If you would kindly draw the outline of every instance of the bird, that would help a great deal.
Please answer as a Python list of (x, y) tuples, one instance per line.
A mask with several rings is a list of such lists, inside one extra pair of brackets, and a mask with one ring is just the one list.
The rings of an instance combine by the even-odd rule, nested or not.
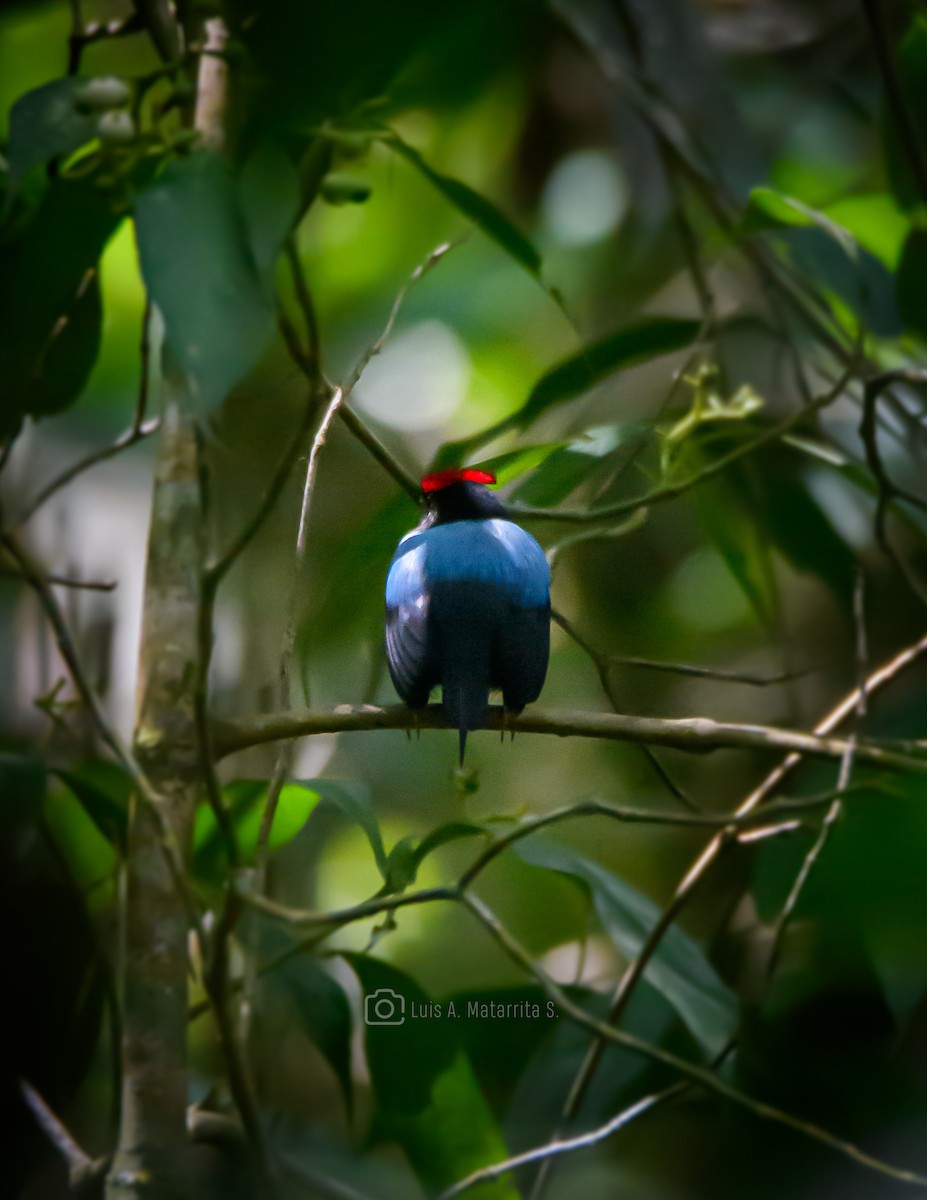
[(426, 512), (420, 524), (401, 538), (389, 567), (386, 585), (386, 648), (389, 671), (397, 693), (411, 709), (425, 707), (434, 688), (440, 685), (445, 719), (459, 731), (459, 762), (463, 766), (467, 734), (484, 726), (490, 690), (501, 689), (505, 712), (515, 715), (539, 696), (547, 673), (550, 638), (550, 570), (544, 553), (536, 539), (510, 519), (505, 506), (487, 485), (497, 483), (493, 473), (467, 466), (429, 473), (420, 481)]

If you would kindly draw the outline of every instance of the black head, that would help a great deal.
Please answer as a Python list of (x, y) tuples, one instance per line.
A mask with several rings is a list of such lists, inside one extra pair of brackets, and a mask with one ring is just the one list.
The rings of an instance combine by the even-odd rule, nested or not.
[(487, 489), (486, 484), (496, 482), (495, 476), (487, 472), (472, 468), (455, 468), (427, 475), (421, 482), (428, 509), (425, 522), (429, 525), (465, 520), (484, 519), (507, 516), (506, 509), (495, 495)]

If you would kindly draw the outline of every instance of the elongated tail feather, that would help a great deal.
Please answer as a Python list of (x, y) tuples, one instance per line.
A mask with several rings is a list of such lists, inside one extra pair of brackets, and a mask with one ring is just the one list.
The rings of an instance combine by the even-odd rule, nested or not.
[(462, 727), (459, 731), (459, 763), (460, 767), (463, 767), (464, 763), (467, 735), (467, 730)]

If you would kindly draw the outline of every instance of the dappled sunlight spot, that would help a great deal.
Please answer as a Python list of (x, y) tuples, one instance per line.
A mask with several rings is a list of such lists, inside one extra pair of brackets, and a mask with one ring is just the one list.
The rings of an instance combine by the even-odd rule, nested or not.
[(557, 982), (563, 985), (583, 985), (598, 991), (610, 991), (614, 985), (617, 974), (617, 960), (614, 948), (606, 937), (598, 935), (589, 937), (582, 941), (576, 940), (563, 943), (548, 950), (541, 960), (542, 969)]
[(547, 180), (542, 197), (542, 210), (546, 226), (561, 244), (577, 246), (596, 242), (615, 230), (625, 216), (630, 200), (628, 185), (623, 171), (611, 155), (601, 150), (585, 150), (566, 155), (555, 167)]
[(703, 547), (692, 552), (677, 569), (670, 583), (670, 600), (673, 611), (680, 621), (700, 631), (717, 632), (741, 624), (750, 617), (750, 609), (747, 601), (720, 554), (710, 547)]
[(366, 412), (382, 423), (403, 431), (412, 432), (436, 427), (448, 420), (457, 410), (465, 398), (471, 371), (469, 355), (461, 339), (441, 321), (429, 320), (415, 325), (396, 336), (370, 364), (357, 388), (358, 405)]
[(145, 292), (139, 271), (134, 231), (131, 221), (126, 220), (121, 223), (108, 243), (100, 260), (101, 279), (107, 300), (122, 306), (137, 308), (144, 306)]

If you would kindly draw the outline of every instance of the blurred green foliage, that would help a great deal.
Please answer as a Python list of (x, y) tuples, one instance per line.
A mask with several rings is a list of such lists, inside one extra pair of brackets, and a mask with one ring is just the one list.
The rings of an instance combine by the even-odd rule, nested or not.
[[(69, 5), (27, 1), (0, 8), (0, 426), (4, 527), (57, 471), (129, 428), (163, 345), (192, 382), (202, 426), (213, 550), (226, 548), (254, 512), (305, 410), (307, 384), (276, 325), (282, 310), (332, 382), (347, 382), (408, 284), (396, 324), (348, 401), (407, 472), (464, 462), (486, 464), (555, 559), (553, 600), (584, 644), (556, 627), (545, 706), (812, 726), (864, 676), (924, 633), (925, 505), (895, 500), (879, 540), (871, 446), (860, 440), (864, 378), (926, 367), (927, 17), (916, 2), (881, 5), (886, 58), (880, 65), (863, 10), (849, 4), (569, 0), (224, 3), (233, 112), (227, 160), (202, 149), (187, 128), (195, 62), (164, 63), (170, 28), (92, 39), (68, 75)], [(548, 1008), (546, 995), (460, 906), (435, 901), (304, 936), (251, 912), (235, 931), (233, 983), (259, 949), (248, 1052), (272, 1151), (293, 1167), (286, 1195), (433, 1196), (471, 1172), (552, 1138), (591, 1036)], [(924, 783), (900, 776), (890, 793), (857, 766), (853, 783), (773, 954), (776, 927), (827, 810), (808, 811), (791, 833), (730, 846), (662, 941), (624, 1015), (622, 1028), (703, 1066), (726, 1050), (719, 1077), (893, 1163), (927, 1173), (927, 1005)], [(5, 1188), (32, 1200), (65, 1195), (63, 1174), (16, 1090), (26, 1077), (95, 1156), (112, 1149), (118, 1075), (120, 902), (131, 788), (59, 681), (63, 671), (22, 580), (3, 578), (0, 882), (5, 931), (0, 1070)], [(452, 882), (512, 821), (590, 797), (657, 810), (731, 812), (775, 762), (756, 752), (645, 756), (635, 744), (474, 735), (467, 776), (453, 773), (455, 734), (322, 736), (299, 750), (270, 828), (269, 895), (317, 913)], [(575, 1001), (596, 1018), (711, 832), (584, 819), (524, 839), (480, 874), (477, 894)], [(552, 1170), (547, 1197), (894, 1197), (901, 1185), (693, 1086)], [(382, 585), (395, 541), (417, 520), (415, 504), (341, 424), (324, 447), (309, 531), (309, 567), (297, 580), (299, 631), (292, 704), (393, 703), (382, 660)], [(145, 443), (60, 490), (23, 531), (52, 574), (117, 577), (115, 592), (68, 592), (68, 613), (113, 721), (128, 734), (152, 453)], [(298, 470), (220, 594), (211, 698), (219, 716), (266, 712), (276, 694), (299, 503)], [(878, 451), (897, 485), (924, 496), (924, 387), (903, 379), (878, 402)], [(588, 1131), (676, 1079), (672, 1071), (611, 1045), (566, 1132)], [(927, 669), (915, 661), (856, 720), (860, 733), (923, 751)], [(273, 754), (256, 748), (223, 768), (223, 793), (251, 883)], [(193, 962), (190, 1102), (228, 1111), (224, 1066)], [(191, 882), (212, 913), (231, 874), (212, 810), (203, 799), (191, 847)], [(805, 798), (836, 787), (836, 768), (802, 763), (775, 795)], [(405, 1023), (364, 1023), (365, 1006), (385, 987), (405, 1001)], [(487, 1198), (533, 1194), (536, 1164), (472, 1191)], [(84, 24), (129, 17), (117, 0), (85, 0)], [(639, 658), (715, 669), (719, 677), (648, 670)], [(138, 353), (147, 298), (157, 309), (146, 356)]]

